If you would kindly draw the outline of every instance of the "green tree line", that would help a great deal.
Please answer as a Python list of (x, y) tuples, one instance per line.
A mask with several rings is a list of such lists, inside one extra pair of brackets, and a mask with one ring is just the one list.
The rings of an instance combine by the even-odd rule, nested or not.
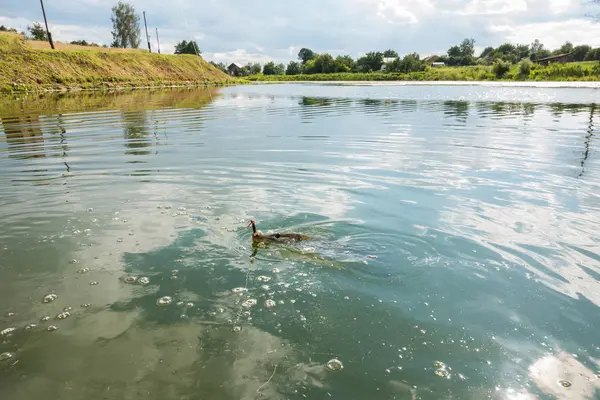
[[(567, 42), (558, 48), (552, 50), (548, 49), (538, 40), (530, 44), (517, 44), (505, 43), (497, 47), (487, 47), (477, 57), (475, 53), (475, 40), (471, 38), (465, 38), (460, 44), (450, 47), (445, 54), (422, 59), (418, 53), (410, 53), (401, 58), (396, 51), (391, 49), (383, 51), (372, 51), (355, 60), (350, 55), (343, 55), (335, 57), (327, 53), (319, 54), (308, 48), (302, 48), (299, 52), (296, 60), (291, 61), (286, 65), (269, 62), (262, 66), (257, 63), (250, 63), (242, 67), (239, 74), (243, 76), (254, 75), (261, 73), (265, 75), (284, 75), (346, 73), (363, 73), (374, 72), (383, 70), (390, 73), (407, 73), (423, 71), (434, 62), (440, 62), (450, 66), (474, 66), (481, 65), (492, 66), (495, 74), (501, 76), (510, 69), (511, 65), (518, 64), (522, 75), (531, 70), (533, 64), (548, 57), (564, 54), (567, 62), (600, 61), (600, 49), (587, 45), (574, 46), (571, 42)], [(227, 73), (226, 64), (211, 62), (216, 67)]]

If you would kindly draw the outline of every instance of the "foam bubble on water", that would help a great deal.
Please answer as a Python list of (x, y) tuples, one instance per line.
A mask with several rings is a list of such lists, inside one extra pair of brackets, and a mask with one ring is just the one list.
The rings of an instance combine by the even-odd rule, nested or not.
[(273, 300), (269, 299), (264, 302), (264, 306), (267, 308), (272, 308), (276, 306), (276, 304)]
[(36, 327), (37, 325), (32, 323), (25, 326), (26, 331), (27, 330), (30, 330)]
[(122, 238), (118, 238), (117, 241), (117, 243), (120, 243), (124, 241), (124, 239)]
[(92, 281), (88, 284), (91, 286), (94, 286), (100, 284), (96, 281)]
[(80, 305), (82, 306), (80, 307), (84, 308), (88, 308), (92, 305), (89, 303), (84, 303)]
[(572, 386), (572, 383), (566, 380), (563, 379), (558, 381), (558, 384), (564, 388), (568, 388)]
[(247, 292), (248, 290), (247, 288), (243, 287), (239, 287), (232, 289), (232, 293), (240, 293)]
[(256, 278), (256, 281), (263, 282), (269, 282), (271, 279), (272, 278), (267, 276), (261, 275)]
[(67, 312), (72, 311), (72, 307), (68, 306), (62, 309), (64, 310), (62, 311)]
[(272, 271), (272, 273), (276, 274), (280, 272), (280, 269), (278, 268), (273, 268)]
[(167, 209), (171, 209), (173, 207), (171, 205), (167, 205), (163, 208)]
[(237, 332), (236, 333), (241, 331), (243, 329), (239, 326), (234, 326), (232, 329), (233, 332)]
[(185, 304), (185, 308), (192, 308), (194, 307), (194, 303), (192, 302), (188, 302), (186, 303)]
[(59, 328), (55, 327), (57, 326), (51, 325), (49, 327), (48, 325), (47, 331), (51, 332), (54, 331), (55, 331)]
[(39, 319), (43, 322), (49, 321), (50, 319), (50, 317), (48, 316), (44, 316)]
[(5, 352), (0, 354), (0, 362), (2, 361), (6, 361), (12, 359), (14, 357), (13, 353), (7, 352)]
[(71, 316), (70, 312), (66, 311), (68, 312), (63, 312), (58, 314), (56, 317), (56, 319), (63, 320), (61, 319), (65, 319)]
[(126, 278), (125, 276), (124, 282), (128, 284), (135, 284), (137, 281), (137, 277), (133, 276), (127, 276)]
[(52, 293), (45, 296), (44, 297), (42, 301), (44, 302), (42, 303), (48, 303), (52, 302), (58, 298), (58, 296), (57, 295)]
[(87, 211), (89, 212), (93, 212), (93, 208), (88, 208)]
[(17, 328), (11, 327), (5, 329), (1, 331), (0, 332), (0, 337), (8, 336), (9, 335), (13, 333), (16, 329)]
[(257, 304), (257, 300), (255, 299), (248, 299), (242, 303), (242, 307), (246, 308), (250, 308), (256, 305)]
[(326, 363), (326, 368), (330, 371), (331, 371), (335, 372), (340, 371), (343, 369), (343, 365), (341, 361), (335, 358), (330, 360)]
[(262, 285), (261, 288), (266, 291), (270, 290), (270, 287), (267, 285)]
[(138, 284), (143, 285), (147, 285), (150, 281), (148, 277), (140, 277), (137, 281)]
[(82, 268), (77, 271), (77, 273), (82, 274), (86, 273), (90, 271), (90, 269), (86, 267), (87, 268)]
[(176, 303), (177, 307), (181, 307), (180, 308), (184, 307), (185, 303), (182, 301), (180, 301)]
[(157, 305), (162, 306), (166, 306), (171, 304), (172, 302), (172, 298), (169, 296), (163, 296), (157, 300)]
[(72, 259), (68, 262), (71, 264), (76, 264), (78, 261), (76, 259)]

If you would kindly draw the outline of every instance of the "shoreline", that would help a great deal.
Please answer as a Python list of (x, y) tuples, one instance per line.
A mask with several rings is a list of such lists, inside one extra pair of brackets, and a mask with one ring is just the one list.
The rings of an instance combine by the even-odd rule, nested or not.
[(360, 86), (477, 86), (500, 87), (521, 87), (544, 88), (577, 88), (600, 89), (600, 81), (432, 81), (342, 81), (333, 80), (329, 81), (321, 81), (317, 80), (311, 81), (291, 81), (281, 80), (279, 81), (274, 80), (270, 81), (252, 81), (251, 84), (296, 84), (329, 85)]

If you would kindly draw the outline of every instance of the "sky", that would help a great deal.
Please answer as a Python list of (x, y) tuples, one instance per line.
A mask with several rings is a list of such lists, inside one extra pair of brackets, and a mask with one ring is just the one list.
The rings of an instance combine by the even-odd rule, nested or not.
[[(235, 62), (241, 63), (274, 61), (286, 63), (297, 58), (298, 51), (305, 46), (317, 52), (327, 52), (335, 56), (348, 54), (356, 58), (369, 51), (394, 49), (401, 55), (416, 52), (422, 55), (444, 54), (451, 45), (459, 44), (465, 37), (474, 38), (477, 53), (489, 46), (497, 46), (505, 42), (530, 43), (538, 39), (548, 48), (553, 49), (568, 41), (600, 47), (600, 24), (590, 16), (600, 14), (600, 4), (594, 6), (590, 0), (279, 0), (128, 0), (140, 15), (142, 31), (142, 46), (146, 48), (142, 11), (146, 14), (152, 49), (156, 51), (155, 27), (159, 32), (161, 53), (172, 53), (176, 43), (182, 40), (196, 40), (206, 60), (226, 63)], [(111, 8), (118, 0), (45, 0), (44, 4), (53, 38), (63, 42), (84, 39), (102, 44), (111, 42)], [(0, 0), (0, 23), (21, 31), (34, 21), (44, 21), (38, 0)]]

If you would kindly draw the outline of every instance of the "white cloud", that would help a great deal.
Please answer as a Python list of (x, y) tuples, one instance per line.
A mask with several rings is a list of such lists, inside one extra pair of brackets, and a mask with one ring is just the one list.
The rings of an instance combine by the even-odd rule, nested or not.
[(528, 6), (526, 0), (472, 0), (466, 7), (457, 11), (457, 14), (464, 15), (489, 15), (504, 14), (516, 12), (524, 12), (528, 10)]
[(600, 25), (589, 20), (583, 19), (571, 19), (565, 21), (533, 23), (517, 25), (493, 25), (488, 29), (492, 33), (496, 33), (503, 37), (505, 41), (516, 43), (531, 43), (537, 38), (544, 44), (546, 48), (558, 48), (568, 40), (575, 44), (588, 44), (595, 47), (600, 46)]
[(566, 12), (570, 8), (572, 4), (571, 0), (550, 0), (550, 7), (551, 11), (555, 14), (558, 14)]
[(255, 63), (257, 62), (263, 64), (270, 61), (276, 61), (272, 57), (259, 53), (249, 53), (243, 49), (237, 49), (237, 50), (225, 52), (203, 53), (203, 56), (206, 60), (211, 61), (228, 63), (231, 62), (235, 62), (240, 64)]
[[(496, 46), (508, 40), (523, 42), (538, 38), (549, 47), (561, 44), (568, 40), (574, 42), (598, 39), (597, 26), (585, 20), (586, 14), (600, 13), (600, 7), (584, 6), (585, 2), (570, 0), (289, 0), (284, 3), (274, 3), (268, 0), (256, 0), (250, 3), (239, 0), (210, 0), (199, 9), (192, 0), (172, 0), (167, 7), (161, 0), (133, 0), (139, 14), (146, 11), (153, 49), (157, 47), (153, 28), (159, 28), (162, 53), (171, 53), (176, 42), (195, 38), (205, 56), (227, 62), (261, 62), (273, 60), (286, 63), (295, 58), (299, 49), (305, 46), (321, 53), (335, 48), (337, 54), (348, 54), (354, 57), (369, 51), (392, 48), (403, 54), (414, 52), (422, 54), (443, 53), (451, 46), (459, 43), (466, 37), (474, 37), (478, 47)], [(46, 5), (50, 25), (55, 39), (61, 41), (80, 39), (109, 44), (112, 38), (110, 17), (113, 0), (54, 0)], [(41, 19), (38, 3), (0, 1), (0, 23), (22, 30), (32, 21)]]

